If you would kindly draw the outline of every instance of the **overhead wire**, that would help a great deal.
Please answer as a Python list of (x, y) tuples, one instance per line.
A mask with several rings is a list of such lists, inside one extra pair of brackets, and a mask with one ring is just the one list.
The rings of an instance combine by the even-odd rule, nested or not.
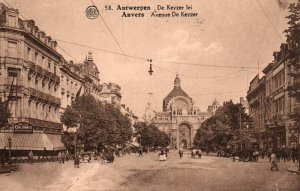
[[(172, 61), (154, 60), (152, 59), (153, 62), (168, 63), (182, 65), (190, 65), (202, 67), (208, 67), (225, 68), (244, 69), (257, 69), (257, 67), (247, 66), (235, 66), (217, 65), (199, 64), (192, 63), (188, 62), (176, 62)], [(90, 46), (88, 45), (81, 44), (68, 41), (59, 39), (54, 39), (57, 41), (59, 41), (65, 43), (83, 47), (91, 49), (98, 50), (104, 52), (113, 54), (127, 57), (140, 60), (147, 61), (150, 59), (148, 58), (147, 58), (139, 56), (130, 55), (122, 53), (120, 53), (108, 50)], [(152, 64), (155, 66), (161, 69), (171, 73), (175, 73), (174, 72), (167, 69), (161, 67), (156, 64)], [(262, 69), (261, 67), (260, 69)]]
[(283, 40), (280, 34), (274, 25), (272, 21), (268, 15), (266, 11), (262, 5), (259, 0), (256, 0), (257, 3), (267, 19), (271, 25), (273, 29), (276, 33), (280, 39), (281, 40)]
[[(177, 62), (173, 61), (157, 60), (158, 61), (154, 60), (153, 59), (152, 65), (154, 66), (160, 70), (163, 71), (174, 74), (178, 74), (178, 75), (190, 78), (200, 79), (207, 78), (213, 78), (228, 77), (228, 75), (220, 76), (196, 76), (184, 74), (176, 72), (170, 70), (160, 66), (154, 63), (153, 62), (166, 63), (181, 65), (188, 65), (202, 67), (208, 67), (225, 68), (229, 68), (242, 69), (241, 71), (235, 72), (233, 73), (237, 73), (242, 71), (245, 69), (257, 69), (257, 67), (245, 66), (231, 66), (219, 65), (211, 64), (213, 65), (205, 64), (198, 64), (187, 62)], [(122, 53), (108, 50), (100, 48), (77, 43), (59, 39), (54, 39), (54, 40), (69, 44), (87, 48), (96, 50), (108, 53), (135, 59), (139, 60), (148, 61), (149, 61), (149, 58), (147, 58), (139, 56), (129, 55), (125, 53), (117, 39), (110, 28), (109, 27), (103, 16), (99, 13), (100, 17), (116, 43), (118, 46)], [(60, 46), (58, 46), (61, 50), (73, 59), (76, 60), (73, 56)], [(2, 0), (11, 7), (13, 7), (6, 0)], [(96, 7), (95, 3), (91, 0), (92, 4)], [(23, 15), (19, 14), (25, 19), (26, 19)]]

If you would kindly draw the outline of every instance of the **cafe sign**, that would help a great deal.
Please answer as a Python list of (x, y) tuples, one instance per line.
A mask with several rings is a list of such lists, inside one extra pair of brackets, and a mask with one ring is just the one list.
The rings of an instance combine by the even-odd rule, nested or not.
[(14, 125), (14, 133), (19, 134), (17, 133), (22, 134), (32, 134), (33, 132), (33, 126), (29, 123), (24, 122), (20, 122), (15, 124)]

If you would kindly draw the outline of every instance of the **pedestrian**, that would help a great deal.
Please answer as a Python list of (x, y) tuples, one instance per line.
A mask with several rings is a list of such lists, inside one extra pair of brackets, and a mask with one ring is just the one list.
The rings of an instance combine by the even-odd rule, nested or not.
[(181, 146), (179, 149), (179, 155), (181, 159), (183, 155), (183, 148)]
[(272, 172), (274, 167), (276, 170), (277, 171), (278, 171), (277, 160), (277, 158), (275, 152), (273, 152), (270, 157), (271, 159), (271, 170)]
[(295, 163), (297, 156), (297, 150), (295, 146), (291, 149), (291, 158), (293, 162), (294, 163)]
[(271, 158), (272, 150), (270, 147), (267, 152), (267, 157), (269, 158), (269, 162), (271, 162)]
[(277, 160), (277, 162), (280, 162), (281, 156), (281, 148), (277, 148), (275, 152)]
[(33, 163), (33, 153), (31, 150), (28, 154), (28, 163), (32, 165)]
[(75, 153), (74, 160), (74, 166), (75, 168), (79, 168), (80, 161), (79, 156), (79, 154), (77, 153)]
[(197, 150), (198, 154), (198, 158), (201, 159), (202, 154), (202, 150), (200, 148)]
[(259, 153), (257, 149), (256, 148), (253, 152), (253, 161), (256, 162), (258, 161), (258, 157)]
[(61, 163), (62, 162), (61, 158), (62, 160), (62, 155), (60, 151), (57, 156), (58, 162)]
[(65, 159), (65, 152), (62, 152), (61, 155), (61, 162), (64, 163)]
[(137, 155), (143, 157), (142, 152), (143, 154), (143, 151), (141, 147), (140, 147), (138, 151), (138, 154), (140, 155)]
[(281, 155), (284, 162), (288, 161), (287, 160), (287, 150), (285, 146), (286, 145), (284, 145), (281, 150)]
[(196, 150), (197, 152), (196, 148), (193, 148), (191, 154), (191, 158), (195, 158), (196, 154)]
[(107, 159), (109, 163), (113, 163), (114, 161), (114, 155), (112, 150), (110, 146), (108, 146), (106, 153)]

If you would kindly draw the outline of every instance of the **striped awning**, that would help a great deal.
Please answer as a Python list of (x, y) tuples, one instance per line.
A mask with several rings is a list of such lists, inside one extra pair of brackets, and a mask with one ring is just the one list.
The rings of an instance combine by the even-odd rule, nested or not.
[(63, 150), (65, 149), (64, 145), (61, 141), (61, 136), (56, 134), (32, 133), (34, 134), (15, 134), (11, 132), (7, 133), (8, 132), (3, 132), (1, 133), (0, 134), (0, 149), (4, 149), (4, 148), (8, 149), (9, 146), (8, 139), (11, 138), (11, 149), (14, 150)]

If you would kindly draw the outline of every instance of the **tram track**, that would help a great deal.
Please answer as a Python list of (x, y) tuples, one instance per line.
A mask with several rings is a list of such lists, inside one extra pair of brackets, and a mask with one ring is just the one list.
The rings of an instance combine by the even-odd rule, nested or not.
[[(155, 168), (160, 167), (157, 169), (149, 175), (142, 179), (145, 179), (136, 187), (129, 190), (137, 191), (141, 190), (144, 186), (148, 184), (158, 173), (174, 161), (175, 161), (176, 157), (174, 156), (171, 160), (166, 162), (168, 163), (161, 162), (163, 163), (158, 163), (151, 168)], [(138, 170), (138, 172), (134, 175), (126, 179), (120, 184), (118, 185), (116, 189), (112, 189), (115, 190), (123, 190), (121, 189), (117, 189), (127, 185), (132, 181), (137, 180), (144, 172), (145, 174), (145, 170)]]

